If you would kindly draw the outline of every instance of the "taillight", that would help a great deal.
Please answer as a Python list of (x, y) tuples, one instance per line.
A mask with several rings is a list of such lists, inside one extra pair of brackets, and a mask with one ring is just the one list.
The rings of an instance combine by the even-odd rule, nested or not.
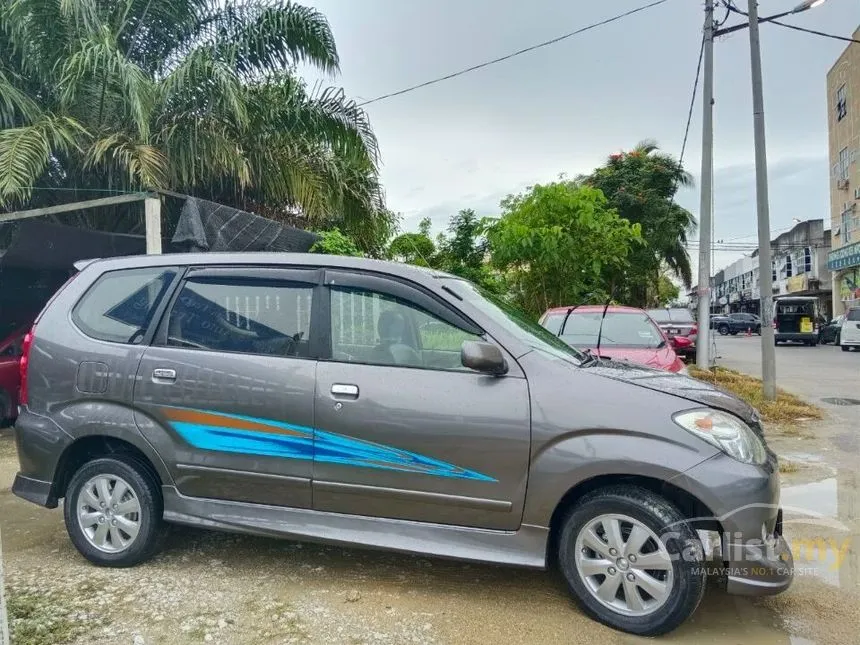
[(35, 324), (28, 333), (24, 337), (22, 344), (22, 353), (19, 362), (19, 371), (20, 375), (19, 388), (19, 401), (20, 405), (28, 405), (28, 372), (31, 346), (34, 336)]
[(697, 325), (693, 325), (690, 332), (690, 335), (697, 335), (698, 333), (698, 327)]

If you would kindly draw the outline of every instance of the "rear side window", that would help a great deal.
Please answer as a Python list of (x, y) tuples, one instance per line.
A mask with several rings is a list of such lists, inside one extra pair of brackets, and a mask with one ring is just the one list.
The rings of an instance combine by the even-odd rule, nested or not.
[(860, 309), (851, 309), (847, 314), (847, 320), (853, 322), (860, 321)]
[(176, 267), (154, 267), (107, 272), (101, 276), (79, 301), (72, 312), (73, 321), (85, 334), (95, 339), (126, 344), (139, 342), (151, 323), (154, 312), (177, 274)]
[(202, 279), (186, 282), (181, 290), (168, 318), (166, 344), (170, 346), (217, 351), (280, 356), (305, 357), (309, 355), (309, 335), (313, 286), (299, 283), (252, 280), (221, 280)]

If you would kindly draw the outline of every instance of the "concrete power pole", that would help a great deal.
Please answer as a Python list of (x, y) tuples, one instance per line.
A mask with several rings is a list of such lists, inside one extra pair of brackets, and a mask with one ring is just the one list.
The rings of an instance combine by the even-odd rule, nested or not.
[(770, 238), (768, 183), (762, 76), (758, 8), (756, 0), (748, 0), (749, 28), (750, 44), (755, 150), (755, 157), (759, 259), (759, 278), (762, 328), (761, 329), (761, 344), (763, 395), (766, 400), (776, 400), (776, 377), (774, 331), (772, 326), (773, 314), (772, 272)]
[(699, 233), (698, 307), (697, 366), (702, 369), (709, 369), (711, 360), (710, 353), (710, 312), (711, 290), (710, 286), (711, 260), (711, 248), (713, 177), (713, 96), (714, 74), (713, 50), (714, 28), (714, 0), (706, 0), (705, 7), (703, 70), (703, 120)]

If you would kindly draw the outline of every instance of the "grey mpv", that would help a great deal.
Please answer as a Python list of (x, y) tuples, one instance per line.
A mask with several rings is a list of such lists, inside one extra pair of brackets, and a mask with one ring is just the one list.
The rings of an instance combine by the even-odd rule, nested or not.
[(126, 258), (80, 263), (80, 271), (47, 305), (27, 338), (22, 365), (21, 408), (15, 428), (20, 467), (13, 489), (18, 496), (53, 509), (61, 498), (70, 540), (87, 559), (102, 566), (131, 566), (155, 554), (165, 522), (538, 568), (558, 564), (581, 608), (601, 622), (632, 633), (654, 635), (674, 629), (694, 611), (704, 594), (708, 558), (726, 567), (728, 592), (751, 595), (779, 593), (790, 585), (792, 560), (783, 538), (776, 457), (767, 449), (755, 411), (734, 397), (692, 379), (605, 360), (572, 349), (534, 323), (463, 279), (414, 267), (361, 259), (289, 254), (192, 254)]

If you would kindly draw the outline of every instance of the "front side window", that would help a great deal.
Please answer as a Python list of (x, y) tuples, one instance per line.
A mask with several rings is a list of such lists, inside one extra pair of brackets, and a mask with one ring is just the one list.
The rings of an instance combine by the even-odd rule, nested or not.
[(349, 288), (331, 288), (331, 303), (332, 360), (380, 365), (449, 370), (467, 370), (462, 366), (460, 353), (465, 340), (479, 340), (478, 336), (462, 330), (440, 319), (421, 308), (404, 300), (369, 290)]
[(168, 317), (166, 345), (175, 347), (287, 357), (309, 357), (310, 318), (313, 286), (295, 283), (252, 280), (228, 280), (192, 279), (185, 283)]
[(645, 313), (608, 313), (604, 317), (602, 312), (575, 312), (569, 316), (560, 336), (561, 339), (575, 347), (589, 348), (598, 346), (603, 347), (636, 347), (653, 349), (662, 346), (665, 342), (663, 335)]
[(156, 267), (151, 268), (123, 270), (109, 272), (100, 277), (75, 306), (72, 315), (75, 324), (88, 336), (101, 340), (120, 343), (139, 343), (151, 322), (156, 308), (178, 272), (174, 268)]

